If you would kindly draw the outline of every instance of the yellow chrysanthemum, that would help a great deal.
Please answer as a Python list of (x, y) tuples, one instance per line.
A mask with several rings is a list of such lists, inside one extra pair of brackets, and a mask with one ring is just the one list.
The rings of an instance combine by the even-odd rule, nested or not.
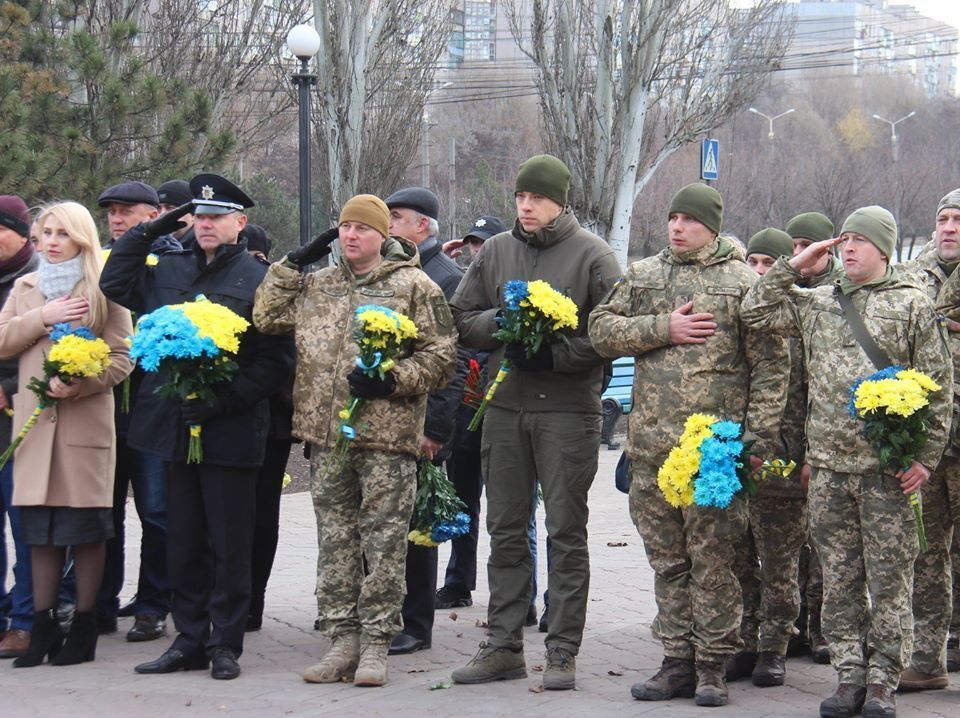
[(551, 287), (548, 282), (541, 280), (534, 280), (527, 283), (528, 297), (521, 302), (521, 306), (531, 306), (537, 308), (541, 313), (552, 321), (554, 330), (559, 330), (565, 328), (576, 329), (579, 322), (577, 306), (572, 300)]
[(941, 386), (939, 385), (927, 375), (915, 369), (906, 369), (897, 373), (897, 379), (913, 381), (921, 387), (925, 392), (934, 392), (940, 390)]
[(696, 413), (687, 418), (678, 446), (672, 449), (658, 472), (658, 485), (668, 503), (676, 508), (684, 508), (692, 505), (694, 498), (693, 480), (699, 468), (701, 456), (699, 447), (705, 439), (712, 435), (711, 426), (719, 420), (715, 416), (707, 414)]
[(103, 373), (104, 369), (111, 364), (109, 357), (110, 349), (106, 342), (100, 338), (94, 339), (88, 339), (75, 335), (68, 335), (61, 338), (53, 344), (47, 359), (60, 365), (60, 373), (75, 377), (96, 377)]
[(230, 353), (236, 353), (239, 349), (239, 337), (251, 325), (248, 321), (225, 306), (210, 301), (201, 295), (194, 301), (176, 305), (172, 308), (181, 310), (196, 326), (200, 335), (211, 339), (220, 350)]
[[(884, 379), (863, 382), (857, 389), (854, 403), (857, 410), (862, 414), (884, 409), (887, 413), (908, 417), (929, 404), (928, 392), (914, 376), (908, 374), (906, 378)], [(923, 377), (927, 386), (936, 384), (918, 372), (913, 372)], [(898, 373), (898, 378), (902, 374), (913, 369)]]
[(145, 262), (146, 266), (156, 266), (159, 261), (159, 257), (155, 254), (151, 253), (147, 255)]

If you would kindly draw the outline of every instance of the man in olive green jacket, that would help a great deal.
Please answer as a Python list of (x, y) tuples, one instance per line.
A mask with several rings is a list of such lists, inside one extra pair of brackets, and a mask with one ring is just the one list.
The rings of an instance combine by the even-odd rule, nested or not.
[(747, 526), (747, 501), (741, 492), (726, 509), (696, 506), (680, 509), (669, 505), (657, 486), (658, 469), (682, 434), (686, 417), (698, 411), (743, 424), (756, 439), (754, 453), (769, 459), (783, 455), (776, 435), (785, 398), (789, 361), (786, 340), (748, 331), (740, 317), (740, 300), (757, 279), (728, 239), (718, 236), (722, 220), (722, 199), (717, 191), (699, 183), (682, 188), (672, 199), (668, 215), (669, 246), (656, 255), (632, 264), (622, 282), (590, 316), (590, 336), (598, 352), (607, 357), (634, 356), (636, 369), (626, 451), (633, 461), (630, 510), (655, 573), (655, 591), (659, 612), (653, 628), (663, 644), (664, 660), (660, 671), (651, 680), (633, 686), (631, 694), (641, 701), (695, 696), (699, 706), (723, 706), (728, 700), (723, 663), (742, 646), (739, 633), (742, 604), (739, 584), (732, 568), (735, 548)]
[[(515, 367), (499, 387), (484, 417), (481, 456), (487, 496), (487, 527), (492, 541), (488, 569), (491, 596), (488, 614), (491, 637), (472, 661), (452, 674), (456, 683), (475, 683), (526, 676), (523, 652), (523, 627), (530, 603), (532, 561), (526, 533), (537, 483), (542, 487), (546, 527), (552, 542), (549, 576), (550, 613), (543, 686), (548, 689), (573, 689), (575, 684), (575, 658), (581, 642), (589, 590), (589, 558), (587, 546), (587, 493), (596, 472), (600, 437), (602, 362), (586, 334), (586, 317), (619, 278), (620, 268), (611, 247), (581, 226), (566, 204), (571, 173), (558, 158), (540, 154), (521, 164), (516, 183), (517, 222), (513, 230), (487, 239), (450, 302), (463, 345), (492, 352), (488, 366), (494, 367), (506, 356)], [(580, 324), (562, 343), (544, 344), (538, 353), (528, 358), (520, 345), (503, 345), (491, 335), (498, 329), (496, 319), (504, 304), (503, 289), (508, 281), (542, 279), (577, 303)]]

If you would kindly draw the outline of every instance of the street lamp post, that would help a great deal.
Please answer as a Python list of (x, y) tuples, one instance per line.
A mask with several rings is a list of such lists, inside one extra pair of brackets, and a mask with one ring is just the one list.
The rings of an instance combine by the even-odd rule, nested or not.
[(789, 114), (794, 112), (796, 108), (792, 108), (782, 113), (771, 117), (761, 112), (753, 107), (751, 107), (747, 110), (764, 118), (769, 121), (769, 126), (768, 139), (773, 140), (775, 136), (773, 126), (774, 121)]
[(312, 227), (311, 216), (310, 87), (317, 83), (317, 76), (310, 72), (309, 63), (320, 47), (320, 36), (312, 25), (304, 24), (292, 27), (287, 36), (287, 46), (300, 62), (299, 71), (291, 76), (292, 82), (298, 88), (299, 102), (299, 242), (302, 247), (309, 242)]
[(877, 120), (884, 122), (890, 125), (891, 133), (891, 153), (893, 162), (897, 162), (899, 153), (898, 150), (898, 138), (896, 132), (896, 125), (905, 120), (910, 118), (916, 114), (915, 110), (895, 121), (891, 121), (875, 113), (872, 117)]

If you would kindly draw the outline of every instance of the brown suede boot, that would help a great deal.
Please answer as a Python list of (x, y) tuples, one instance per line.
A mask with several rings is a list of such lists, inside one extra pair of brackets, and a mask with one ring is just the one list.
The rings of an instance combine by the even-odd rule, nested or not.
[(696, 689), (696, 672), (693, 660), (666, 656), (663, 660), (660, 670), (651, 678), (644, 682), (633, 685), (631, 689), (631, 694), (636, 700), (653, 701), (665, 701), (676, 697), (687, 698), (693, 697)]
[(719, 707), (727, 704), (729, 699), (728, 688), (724, 677), (725, 669), (723, 661), (696, 661), (697, 682), (695, 694), (695, 702), (698, 706), (711, 707)]

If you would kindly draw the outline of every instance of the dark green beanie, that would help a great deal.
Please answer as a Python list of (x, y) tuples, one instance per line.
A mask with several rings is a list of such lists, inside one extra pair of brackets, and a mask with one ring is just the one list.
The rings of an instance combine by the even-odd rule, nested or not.
[(767, 228), (758, 232), (751, 237), (747, 246), (747, 258), (752, 254), (764, 254), (776, 259), (782, 256), (788, 257), (792, 255), (793, 247), (793, 241), (791, 236), (785, 232), (774, 228)]
[(525, 191), (542, 195), (565, 207), (567, 202), (571, 176), (570, 170), (560, 159), (548, 154), (542, 154), (530, 158), (520, 165), (516, 179), (515, 192)]
[(831, 220), (823, 214), (818, 212), (809, 212), (795, 215), (787, 224), (785, 230), (794, 239), (805, 239), (816, 242), (832, 238), (835, 227)]
[(682, 213), (695, 218), (713, 232), (719, 235), (722, 223), (723, 203), (721, 195), (713, 188), (701, 183), (693, 183), (684, 187), (675, 194), (671, 202), (668, 215), (676, 213)]
[(892, 214), (887, 210), (879, 206), (868, 206), (856, 210), (844, 221), (840, 234), (848, 232), (854, 232), (864, 236), (879, 249), (888, 260), (892, 258), (895, 250), (898, 234), (896, 222)]

